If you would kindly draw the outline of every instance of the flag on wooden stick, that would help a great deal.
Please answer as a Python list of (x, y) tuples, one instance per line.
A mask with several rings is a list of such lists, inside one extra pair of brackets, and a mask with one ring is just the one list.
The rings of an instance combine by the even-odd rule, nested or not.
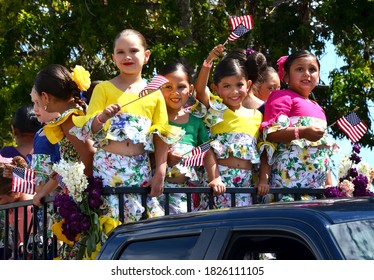
[(191, 156), (188, 157), (183, 159), (183, 166), (202, 166), (206, 152), (209, 150), (211, 141), (204, 143), (195, 148), (190, 151), (191, 152)]
[(20, 192), (28, 194), (34, 194), (35, 192), (35, 171), (31, 169), (26, 168), (14, 167), (13, 170), (12, 188), (12, 192)]
[(231, 33), (228, 38), (228, 41), (233, 41), (239, 38), (246, 33), (249, 32), (250, 29), (249, 29), (242, 24), (239, 24)]
[(347, 136), (352, 142), (358, 142), (361, 138), (366, 132), (368, 128), (368, 126), (361, 120), (360, 119), (354, 111), (353, 111), (343, 116), (343, 117), (337, 120), (337, 123), (340, 128)]

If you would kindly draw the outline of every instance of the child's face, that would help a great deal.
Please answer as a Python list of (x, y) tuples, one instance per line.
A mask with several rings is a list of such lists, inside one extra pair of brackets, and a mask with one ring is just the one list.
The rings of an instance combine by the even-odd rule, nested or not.
[(260, 87), (259, 92), (259, 96), (258, 96), (261, 100), (266, 101), (273, 90), (279, 90), (280, 88), (280, 81), (279, 77), (277, 73), (271, 73), (268, 78)]
[(286, 73), (285, 78), (285, 82), (288, 83), (288, 87), (307, 99), (309, 95), (318, 83), (320, 74), (318, 64), (316, 58), (312, 56), (305, 56), (294, 60), (290, 67), (289, 73)]
[(170, 81), (161, 87), (161, 91), (164, 97), (168, 110), (174, 110), (178, 111), (185, 105), (194, 89), (193, 85), (188, 82), (188, 78), (186, 73), (179, 68), (177, 71), (170, 73), (164, 76)]
[(222, 78), (216, 87), (216, 91), (219, 96), (223, 99), (223, 103), (227, 106), (232, 110), (238, 110), (242, 105), (242, 103), (245, 98), (247, 94), (248, 86), (248, 81), (241, 75), (235, 75)]
[(44, 123), (48, 122), (54, 119), (59, 116), (59, 113), (55, 112), (51, 113), (44, 110), (44, 109), (41, 105), (41, 101), (40, 97), (33, 87), (31, 94), (31, 98), (33, 105), (34, 103), (34, 108), (35, 114), (39, 122)]
[(143, 65), (147, 63), (150, 55), (150, 51), (145, 49), (139, 37), (132, 34), (119, 37), (116, 41), (113, 55), (113, 59), (116, 65), (121, 72), (129, 75), (133, 74), (137, 74), (141, 73)]

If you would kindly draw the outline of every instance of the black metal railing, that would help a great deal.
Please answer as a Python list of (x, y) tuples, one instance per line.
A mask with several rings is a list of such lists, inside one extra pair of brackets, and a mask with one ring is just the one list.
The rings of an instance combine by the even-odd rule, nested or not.
[[(11, 254), (13, 259), (21, 259), (46, 260), (51, 259), (57, 255), (57, 241), (54, 236), (52, 240), (48, 234), (48, 228), (47, 223), (48, 215), (47, 211), (53, 203), (53, 197), (46, 198), (42, 207), (38, 207), (32, 204), (32, 200), (8, 204), (4, 205), (0, 205), (0, 211), (4, 211), (4, 229), (3, 227), (4, 236), (3, 240), (4, 246), (1, 251), (0, 255), (0, 259), (8, 259)], [(209, 188), (195, 187), (197, 188), (168, 188), (164, 189), (165, 201), (164, 207), (165, 215), (169, 215), (169, 202), (170, 194), (181, 193), (186, 194), (187, 200), (187, 212), (192, 212), (192, 194), (207, 194), (209, 201), (209, 209), (214, 209), (214, 198), (212, 190)], [(124, 220), (124, 198), (123, 194), (139, 194), (142, 198), (142, 204), (146, 209), (146, 199), (149, 193), (149, 188), (139, 188), (135, 187), (129, 188), (118, 187), (116, 188), (104, 188), (103, 193), (104, 196), (111, 195), (117, 195), (119, 200), (119, 219), (123, 224)], [(305, 194), (312, 195), (317, 198), (323, 198), (324, 189), (271, 188), (269, 193), (273, 194), (273, 198), (275, 202), (280, 200), (280, 195), (290, 194), (294, 195), (295, 200), (301, 200), (301, 196)], [(243, 193), (247, 193), (251, 194), (253, 204), (260, 204), (261, 198), (256, 193), (257, 189), (253, 188), (227, 188), (226, 193), (230, 194), (232, 207), (235, 207), (236, 194)], [(18, 209), (22, 209), (24, 218), (22, 222), (24, 240), (20, 245), (18, 239), (19, 228), (18, 223), (13, 223), (14, 233), (11, 240), (13, 245), (9, 247), (10, 225), (10, 212), (14, 213), (14, 221), (17, 221), (19, 217), (18, 213)], [(147, 213), (143, 212), (142, 220), (147, 218)], [(29, 213), (28, 208), (31, 208), (32, 218), (28, 217)], [(42, 213), (41, 221), (37, 214), (40, 210)], [(38, 231), (38, 222), (40, 225), (41, 230)], [(28, 223), (29, 219), (33, 222)]]

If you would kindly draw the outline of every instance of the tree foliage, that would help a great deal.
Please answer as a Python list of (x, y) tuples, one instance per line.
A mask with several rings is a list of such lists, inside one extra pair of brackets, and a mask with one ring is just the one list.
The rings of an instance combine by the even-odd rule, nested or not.
[[(369, 0), (329, 0), (321, 1), (299, 0), (253, 0), (249, 1), (227, 0), (138, 0), (130, 1), (108, 0), (73, 0), (69, 1), (45, 0), (28, 1), (20, 0), (7, 1), (0, 0), (0, 78), (0, 104), (7, 104), (0, 111), (0, 146), (11, 141), (9, 126), (12, 114), (17, 107), (30, 102), (30, 93), (36, 72), (48, 64), (59, 63), (71, 68), (78, 64), (90, 71), (92, 80), (106, 80), (117, 74), (111, 58), (114, 36), (124, 28), (132, 28), (144, 33), (152, 53), (150, 62), (144, 69), (144, 77), (149, 78), (162, 65), (173, 60), (179, 60), (185, 63), (196, 73), (205, 57), (215, 45), (225, 42), (230, 32), (229, 17), (249, 14), (253, 15), (255, 28), (237, 40), (226, 45), (228, 50), (237, 47), (250, 47), (264, 53), (272, 65), (276, 67), (276, 59), (297, 49), (310, 49), (319, 57), (323, 56), (326, 43), (330, 39), (335, 46), (338, 55), (344, 59), (345, 64), (342, 68), (333, 70), (330, 74), (331, 86), (317, 88), (315, 92), (318, 101), (326, 110), (329, 123), (333, 123), (336, 118), (358, 106), (358, 114), (370, 127), (371, 121), (367, 104), (374, 99), (373, 82), (373, 39), (374, 35), (373, 12), (374, 2)], [(374, 138), (371, 130), (362, 140), (363, 145), (374, 146)], [(344, 136), (340, 130), (333, 126), (333, 135), (340, 138)]]

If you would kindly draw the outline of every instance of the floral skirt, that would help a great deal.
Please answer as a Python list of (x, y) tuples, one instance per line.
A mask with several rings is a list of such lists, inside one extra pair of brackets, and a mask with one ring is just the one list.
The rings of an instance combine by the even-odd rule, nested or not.
[[(187, 195), (184, 193), (171, 193), (173, 194), (169, 194), (169, 214), (175, 214), (186, 213), (187, 211)], [(165, 190), (167, 188), (185, 188), (196, 187), (197, 185), (190, 181), (187, 181), (187, 182), (180, 184), (175, 183), (165, 182), (164, 186)], [(165, 196), (164, 194), (160, 196), (159, 195), (158, 199), (161, 205), (165, 208)], [(191, 203), (191, 209), (193, 209), (193, 205)]]
[[(246, 188), (251, 186), (252, 178), (252, 171), (250, 170), (234, 168), (230, 168), (226, 166), (219, 165), (219, 169), (221, 178), (223, 182), (226, 186), (226, 188), (237, 188), (244, 187)], [(214, 197), (214, 207), (215, 209), (231, 207), (231, 194), (225, 194)], [(242, 193), (238, 194), (235, 194), (235, 207), (239, 207), (251, 205), (252, 201), (251, 194), (247, 193)], [(209, 196), (205, 194), (200, 196), (200, 205), (194, 210), (204, 210), (209, 209)]]
[[(110, 153), (102, 149), (97, 149), (94, 158), (94, 176), (102, 178), (104, 187), (141, 187), (151, 180), (151, 166), (148, 153), (135, 156), (127, 156)], [(126, 223), (140, 220), (145, 210), (141, 202), (141, 194), (124, 194), (124, 223)], [(163, 216), (164, 212), (156, 197), (147, 197), (147, 216), (152, 217)], [(111, 195), (106, 196), (108, 205), (108, 211), (107, 215), (117, 219), (119, 218), (119, 200), (118, 195)]]
[[(329, 167), (329, 157), (330, 151), (326, 148), (311, 147), (304, 149), (297, 146), (291, 145), (286, 147), (284, 150), (276, 152), (274, 162), (272, 166), (269, 183), (270, 183), (270, 187), (305, 188), (324, 188), (328, 173)], [(282, 197), (281, 201), (294, 201), (294, 196), (290, 195), (287, 195)], [(306, 200), (314, 199), (314, 196), (305, 196), (301, 199)]]

